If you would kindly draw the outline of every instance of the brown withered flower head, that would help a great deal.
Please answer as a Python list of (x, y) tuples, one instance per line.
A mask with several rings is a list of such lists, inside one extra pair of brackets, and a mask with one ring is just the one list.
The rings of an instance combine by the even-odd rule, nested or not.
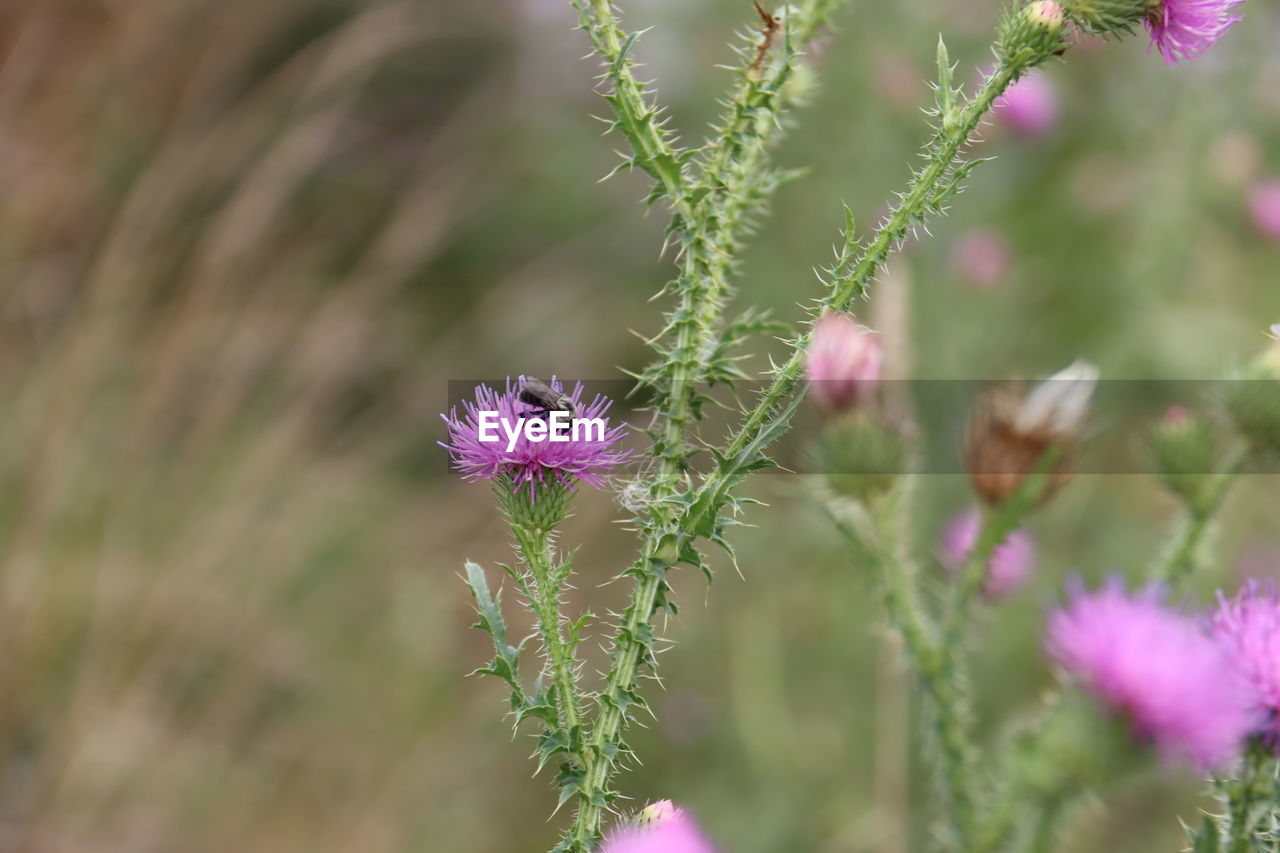
[(971, 416), (968, 431), (965, 463), (971, 482), (977, 494), (990, 504), (998, 504), (1015, 494), (1047, 453), (1054, 450), (1063, 454), (1051, 471), (1041, 500), (1046, 499), (1065, 484), (1069, 476), (1070, 450), (1088, 421), (1089, 405), (1098, 377), (1097, 367), (1078, 361), (1028, 391), (1022, 383), (1005, 383), (986, 392)]

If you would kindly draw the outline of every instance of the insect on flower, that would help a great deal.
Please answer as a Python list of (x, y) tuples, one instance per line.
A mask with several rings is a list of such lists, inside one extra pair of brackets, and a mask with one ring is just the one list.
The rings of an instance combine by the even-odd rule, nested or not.
[(534, 411), (530, 412), (530, 416), (545, 419), (550, 412), (557, 411), (567, 412), (571, 417), (577, 415), (577, 407), (570, 397), (557, 391), (539, 379), (532, 377), (523, 377), (521, 387), (518, 394), (518, 398), (521, 402), (534, 407)]

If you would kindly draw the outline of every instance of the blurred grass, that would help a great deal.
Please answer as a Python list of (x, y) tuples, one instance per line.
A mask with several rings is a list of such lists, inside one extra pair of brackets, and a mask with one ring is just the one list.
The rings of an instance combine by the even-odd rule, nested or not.
[[(666, 278), (660, 210), (643, 216), (637, 175), (596, 184), (614, 158), (590, 113), (602, 112), (567, 1), (301, 0), (18, 0), (0, 12), (0, 269), (0, 393), (0, 849), (16, 851), (534, 851), (551, 846), (550, 780), (530, 777), (524, 738), (511, 739), (497, 686), (463, 678), (485, 655), (456, 572), (465, 556), (490, 565), (508, 554), (485, 488), (455, 482), (435, 444), (447, 379), (525, 373), (612, 378), (646, 358), (629, 329), (657, 328), (649, 297)], [(1063, 99), (1063, 121), (1049, 138), (1025, 141), (994, 127), (980, 153), (996, 155), (946, 220), (892, 264), (907, 313), (903, 343), (918, 376), (978, 378), (1047, 373), (1079, 355), (1098, 361), (1108, 377), (1209, 378), (1262, 345), (1260, 330), (1280, 316), (1276, 247), (1251, 232), (1241, 195), (1250, 179), (1280, 172), (1276, 9), (1254, 2), (1226, 41), (1201, 62), (1169, 70), (1133, 42), (1082, 51), (1048, 73)], [(709, 595), (698, 577), (679, 578), (682, 609), (654, 701), (659, 720), (635, 736), (645, 766), (626, 776), (625, 791), (687, 802), (733, 853), (922, 849), (929, 838), (928, 785), (903, 737), (903, 694), (866, 580), (848, 565), (792, 478), (762, 477), (752, 489), (770, 503), (737, 538), (745, 584), (726, 564)], [(868, 228), (904, 177), (923, 128), (924, 82), (940, 30), (965, 69), (981, 62), (993, 1), (855, 3), (824, 51), (819, 89), (778, 158), (813, 175), (785, 189), (747, 254), (742, 297), (793, 319), (816, 288), (810, 269), (828, 259), (842, 200)], [(1035, 522), (1044, 561), (1035, 588), (989, 616), (980, 671), (984, 721), (1029, 708), (1052, 677), (1038, 651), (1039, 616), (1069, 572), (1137, 571), (1162, 543), (1173, 508), (1147, 479), (1086, 477)], [(628, 24), (657, 27), (638, 48), (692, 139), (711, 117), (729, 28), (750, 17), (744, 4), (635, 0)], [(1154, 772), (1085, 807), (1064, 850), (1176, 850), (1177, 814), (1192, 815), (1198, 783), (1188, 774)], [(583, 494), (564, 541), (584, 541), (575, 606), (619, 607), (626, 590), (606, 582), (630, 555), (608, 494)], [(1218, 546), (1219, 583), (1228, 581), (1237, 554), (1277, 547), (1274, 487), (1259, 481), (1237, 498)], [(955, 240), (974, 227), (995, 228), (1012, 242), (1014, 266), (1001, 286), (980, 292), (963, 284), (949, 260)], [(962, 481), (926, 481), (919, 549), (966, 499)]]

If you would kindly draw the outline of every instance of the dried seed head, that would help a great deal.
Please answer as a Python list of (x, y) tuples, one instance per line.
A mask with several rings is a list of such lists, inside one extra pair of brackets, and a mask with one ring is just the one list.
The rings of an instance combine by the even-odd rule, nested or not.
[(1046, 453), (1057, 450), (1065, 454), (1051, 472), (1042, 498), (1047, 498), (1068, 480), (1068, 452), (1079, 436), (1087, 420), (1089, 405), (1098, 377), (1097, 368), (1084, 362), (1077, 362), (1027, 392), (1021, 383), (1009, 383), (996, 387), (985, 394), (970, 419), (966, 456), (966, 466), (974, 489), (987, 503), (998, 504), (1015, 494), (1028, 476), (1034, 472)]

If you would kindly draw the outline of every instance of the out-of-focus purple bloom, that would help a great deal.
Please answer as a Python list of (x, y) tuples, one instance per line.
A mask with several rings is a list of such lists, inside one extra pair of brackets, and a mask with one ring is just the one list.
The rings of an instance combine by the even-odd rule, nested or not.
[(608, 835), (599, 853), (715, 853), (715, 849), (687, 813), (671, 805), (669, 801), (664, 801), (656, 806), (666, 805), (662, 819), (643, 825), (639, 825), (622, 828)]
[(1242, 740), (1256, 725), (1256, 693), (1232, 667), (1228, 658), (1197, 622), (1164, 606), (1160, 589), (1152, 588), (1130, 596), (1121, 581), (1114, 578), (1093, 594), (1081, 587), (1073, 590), (1069, 605), (1050, 614), (1047, 625), (1047, 650), (1066, 670), (1082, 679), (1086, 687), (1114, 710), (1126, 715), (1136, 735), (1151, 740), (1165, 757), (1187, 757), (1202, 769), (1221, 766), (1235, 755)]
[(1280, 240), (1280, 178), (1260, 182), (1249, 191), (1248, 200), (1249, 211), (1254, 225), (1260, 233), (1274, 240)]
[(1244, 0), (1161, 0), (1148, 16), (1144, 23), (1154, 45), (1163, 56), (1167, 64), (1172, 65), (1182, 59), (1194, 59), (1215, 44), (1233, 23), (1241, 19), (1233, 13), (1234, 7)]
[(882, 356), (879, 342), (874, 332), (860, 325), (848, 314), (831, 312), (818, 319), (806, 356), (806, 369), (810, 384), (810, 393), (818, 404), (828, 410), (839, 411), (850, 407), (874, 393), (881, 376)]
[(1219, 606), (1211, 619), (1212, 634), (1240, 674), (1256, 691), (1256, 710), (1260, 721), (1273, 745), (1280, 746), (1280, 598), (1273, 583), (1263, 585), (1251, 580), (1230, 600), (1219, 593)]
[(1027, 136), (1042, 136), (1056, 127), (1059, 115), (1059, 104), (1056, 89), (1044, 74), (1030, 73), (1020, 78), (994, 103), (994, 115), (1002, 122), (1018, 133)]
[(952, 265), (961, 277), (976, 287), (989, 288), (999, 283), (1008, 271), (1011, 253), (1007, 242), (998, 232), (988, 229), (975, 229), (962, 236), (954, 246), (951, 256)]
[[(523, 381), (523, 377), (517, 381), (507, 380), (505, 391), (500, 393), (483, 384), (477, 387), (474, 401), (463, 402), (461, 414), (456, 408), (442, 416), (448, 428), (450, 441), (439, 443), (449, 451), (453, 467), (469, 480), (509, 476), (516, 490), (528, 485), (532, 496), (538, 485), (555, 481), (571, 488), (580, 481), (597, 488), (603, 487), (610, 472), (630, 456), (630, 452), (616, 447), (627, 430), (626, 424), (610, 425), (605, 416), (613, 402), (598, 394), (588, 403), (582, 403), (583, 386), (579, 382), (568, 396), (575, 407), (575, 419), (602, 419), (604, 428), (597, 429), (587, 425), (566, 441), (532, 440), (523, 430), (512, 440), (500, 424), (505, 423), (514, 429), (525, 419), (539, 416), (537, 408), (519, 400), (518, 393)], [(481, 412), (496, 412), (499, 425), (485, 434), (498, 440), (482, 440)], [(564, 394), (563, 384), (553, 378), (550, 384), (557, 393)]]
[[(1035, 562), (1035, 548), (1030, 534), (1024, 530), (1016, 530), (992, 551), (984, 586), (984, 594), (991, 599), (1007, 596), (1024, 585), (1031, 575)], [(940, 559), (944, 566), (954, 574), (963, 568), (980, 532), (981, 520), (977, 510), (971, 510), (957, 516), (945, 530), (940, 543)]]

